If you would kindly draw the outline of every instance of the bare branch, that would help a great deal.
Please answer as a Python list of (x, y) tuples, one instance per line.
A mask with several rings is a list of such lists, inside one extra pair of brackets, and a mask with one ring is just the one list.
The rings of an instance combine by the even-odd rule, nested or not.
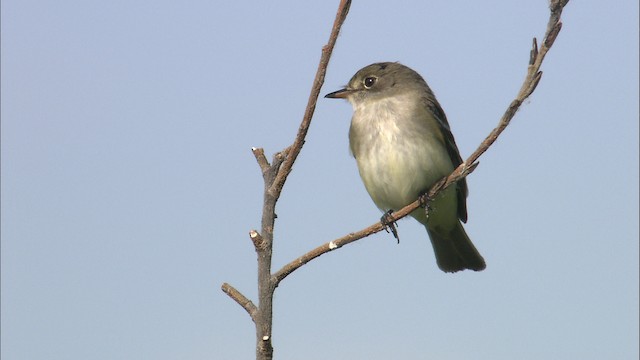
[[(385, 227), (379, 222), (366, 228), (354, 233), (349, 234), (324, 244), (312, 250), (287, 264), (272, 276), (276, 285), (288, 275), (310, 261), (326, 253), (339, 248), (350, 243), (363, 238), (380, 231)], [(395, 220), (399, 212), (392, 215)]]
[[(368, 227), (359, 231), (338, 238), (322, 245), (312, 250), (292, 261), (284, 266), (272, 276), (276, 285), (291, 273), (312, 260), (326, 253), (381, 231), (386, 227), (380, 222), (376, 222)], [(444, 178), (433, 186), (427, 195), (432, 198), (449, 185), (458, 181), (474, 171), (478, 164), (478, 162), (466, 167), (463, 162), (449, 177)], [(393, 213), (389, 214), (389, 221), (394, 222), (406, 216), (421, 206), (421, 200), (416, 201)]]
[[(296, 137), (292, 145), (275, 154), (271, 163), (266, 158), (261, 148), (251, 148), (261, 169), (265, 185), (261, 233), (251, 230), (250, 237), (256, 250), (258, 259), (258, 288), (259, 306), (257, 307), (241, 293), (227, 283), (222, 284), (222, 290), (247, 311), (256, 325), (257, 344), (256, 349), (256, 359), (273, 359), (273, 348), (271, 342), (273, 299), (274, 290), (284, 278), (305, 264), (319, 256), (382, 230), (384, 226), (378, 222), (358, 232), (349, 234), (318, 247), (291, 262), (274, 274), (270, 275), (273, 238), (273, 229), (276, 217), (275, 207), (285, 182), (304, 144), (320, 91), (323, 84), (327, 67), (341, 27), (348, 13), (351, 0), (341, 0), (327, 45), (324, 46), (305, 112)], [(527, 74), (520, 90), (503, 115), (498, 125), (485, 139), (471, 156), (448, 176), (435, 183), (427, 194), (426, 199), (433, 198), (446, 188), (473, 172), (478, 164), (477, 159), (493, 144), (508, 125), (522, 104), (535, 90), (542, 76), (540, 68), (546, 54), (555, 41), (562, 27), (560, 16), (568, 0), (551, 0), (550, 7), (551, 13), (544, 38), (539, 47), (534, 37)], [(424, 196), (389, 216), (388, 221), (395, 221), (406, 216), (424, 204)]]
[(249, 236), (253, 243), (257, 253), (261, 251), (265, 248), (266, 244), (263, 238), (260, 233), (255, 230), (251, 230), (249, 233)]
[(273, 189), (277, 195), (281, 192), (283, 185), (291, 171), (293, 165), (304, 144), (306, 135), (308, 130), (325, 77), (327, 67), (341, 27), (345, 20), (351, 4), (351, 0), (341, 0), (328, 43), (323, 47), (320, 62), (315, 77), (303, 119), (301, 123), (295, 140), (292, 146), (288, 150), (288, 155), (281, 168), (273, 184)]
[[(541, 78), (542, 73), (539, 69), (546, 54), (554, 42), (561, 28), (560, 16), (564, 6), (568, 3), (568, 0), (553, 0), (550, 6), (551, 13), (542, 46), (538, 48), (537, 42), (534, 38), (526, 77), (517, 96), (510, 104), (497, 125), (473, 153), (448, 176), (442, 179), (431, 187), (427, 194), (427, 198), (434, 198), (443, 190), (470, 174), (478, 165), (477, 160), (490, 147), (509, 124), (522, 104), (533, 92)], [(349, 234), (319, 246), (282, 267), (273, 277), (276, 285), (291, 273), (310, 261), (326, 253), (375, 233), (382, 231), (385, 226), (378, 222), (357, 232)], [(390, 215), (389, 221), (396, 221), (410, 214), (422, 205), (423, 200), (419, 199)]]
[(223, 283), (221, 287), (222, 291), (224, 292), (241, 306), (250, 315), (251, 319), (255, 322), (255, 315), (257, 312), (257, 307), (248, 299), (241, 293), (231, 285), (227, 283)]
[(260, 167), (263, 174), (268, 171), (271, 165), (269, 163), (264, 154), (264, 150), (261, 148), (256, 148), (254, 147), (251, 149)]
[(296, 137), (292, 145), (274, 155), (271, 164), (267, 161), (262, 148), (251, 148), (261, 169), (264, 185), (261, 234), (253, 229), (250, 233), (258, 258), (258, 308), (230, 285), (224, 283), (221, 289), (242, 306), (251, 316), (256, 326), (256, 359), (273, 359), (273, 349), (271, 341), (273, 296), (277, 284), (273, 279), (271, 272), (272, 249), (273, 243), (273, 231), (276, 217), (275, 208), (285, 182), (292, 169), (294, 163), (304, 144), (320, 91), (323, 84), (328, 64), (341, 27), (347, 16), (351, 0), (341, 0), (327, 45), (323, 46), (322, 53), (305, 112)]
[(517, 100), (523, 101), (532, 93), (536, 86), (532, 86), (535, 77), (539, 77), (538, 73), (542, 63), (547, 53), (555, 41), (562, 27), (560, 19), (564, 7), (568, 2), (570, 0), (551, 0), (549, 7), (551, 12), (547, 25), (547, 28), (539, 50), (538, 49), (536, 39), (533, 40), (533, 49), (531, 53), (531, 59), (526, 78), (516, 99)]

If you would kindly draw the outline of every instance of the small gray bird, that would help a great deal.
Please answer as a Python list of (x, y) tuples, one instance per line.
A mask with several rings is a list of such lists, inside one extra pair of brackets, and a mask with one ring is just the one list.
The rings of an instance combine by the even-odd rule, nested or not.
[[(417, 72), (399, 63), (383, 62), (366, 66), (355, 74), (344, 89), (327, 94), (326, 98), (345, 98), (352, 104), (354, 112), (349, 133), (350, 149), (357, 162), (360, 175), (369, 194), (377, 207), (384, 211), (400, 209), (414, 201), (437, 181), (451, 173), (462, 161), (444, 113), (426, 82)], [(428, 219), (423, 209), (418, 209), (410, 215), (425, 225), (433, 246), (438, 266), (444, 272), (454, 272), (466, 269), (478, 271), (485, 269), (486, 263), (467, 235), (461, 223), (467, 221), (466, 198), (468, 192), (465, 178), (441, 193), (429, 203), (430, 210)]]

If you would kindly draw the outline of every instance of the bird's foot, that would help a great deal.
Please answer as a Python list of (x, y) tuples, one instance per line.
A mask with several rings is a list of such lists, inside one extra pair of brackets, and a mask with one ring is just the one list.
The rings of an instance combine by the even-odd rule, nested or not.
[(391, 232), (399, 245), (399, 238), (398, 233), (396, 228), (397, 224), (393, 219), (391, 215), (393, 212), (393, 210), (388, 210), (381, 218), (381, 223), (387, 233)]
[(433, 199), (430, 197), (428, 192), (424, 192), (426, 193), (421, 194), (418, 198), (420, 206), (421, 207), (425, 209), (425, 214), (428, 219), (429, 216), (430, 211), (431, 213), (432, 208), (430, 204)]

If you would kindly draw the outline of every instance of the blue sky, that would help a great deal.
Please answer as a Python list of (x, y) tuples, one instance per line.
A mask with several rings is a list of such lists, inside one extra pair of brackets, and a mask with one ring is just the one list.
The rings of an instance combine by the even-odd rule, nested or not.
[[(260, 226), (262, 179), (250, 147), (264, 147), (268, 157), (292, 143), (304, 110), (322, 46), (327, 40), (338, 2), (60, 1), (2, 1), (2, 175), (1, 352), (3, 359), (249, 359), (254, 357), (254, 326), (244, 311), (219, 290), (223, 282), (231, 283), (250, 298), (256, 300), (256, 260), (247, 232)], [(497, 143), (480, 160), (480, 167), (467, 179), (470, 187), (468, 233), (488, 263), (485, 272), (445, 274), (438, 270), (425, 230), (412, 219), (399, 222), (400, 244), (383, 232), (315, 260), (285, 279), (275, 293), (273, 342), (277, 359), (605, 359), (638, 359), (638, 161), (638, 1), (615, 2), (571, 1), (563, 15), (564, 28), (544, 64), (542, 82)], [(463, 157), (471, 153), (494, 126), (518, 90), (525, 73), (532, 36), (542, 37), (548, 17), (546, 1), (492, 1), (480, 2), (354, 1), (329, 66), (322, 94), (341, 88), (358, 69), (376, 61), (399, 61), (421, 72), (446, 112)], [(277, 209), (273, 270), (320, 244), (374, 223), (380, 216), (361, 183), (346, 144), (351, 108), (346, 102), (320, 99), (307, 141), (287, 183)]]

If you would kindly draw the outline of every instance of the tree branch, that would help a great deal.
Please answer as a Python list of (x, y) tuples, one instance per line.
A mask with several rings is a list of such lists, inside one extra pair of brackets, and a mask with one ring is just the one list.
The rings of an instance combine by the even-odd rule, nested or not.
[[(532, 94), (541, 78), (542, 72), (539, 70), (546, 54), (553, 44), (562, 27), (560, 16), (564, 7), (570, 0), (552, 0), (550, 4), (550, 16), (544, 38), (540, 48), (538, 50), (537, 41), (534, 37), (527, 74), (521, 88), (516, 97), (510, 104), (501, 118), (498, 124), (471, 155), (448, 176), (442, 179), (432, 186), (427, 194), (427, 199), (433, 199), (443, 190), (470, 174), (478, 166), (477, 159), (490, 147), (509, 124), (524, 101)], [(324, 254), (375, 233), (382, 231), (385, 226), (378, 222), (357, 232), (349, 234), (324, 244), (314, 249), (285, 265), (277, 272), (273, 276), (276, 285), (291, 273), (310, 261)], [(396, 221), (408, 215), (422, 205), (423, 200), (419, 199), (397, 211), (392, 213), (389, 220)], [(428, 207), (425, 207), (425, 212), (428, 212)]]
[(305, 112), (296, 137), (292, 145), (275, 154), (270, 165), (264, 154), (264, 150), (260, 148), (251, 148), (261, 170), (264, 182), (263, 202), (261, 232), (251, 230), (250, 237), (256, 250), (258, 263), (258, 308), (231, 285), (224, 283), (221, 289), (244, 308), (250, 315), (256, 326), (256, 358), (267, 360), (273, 358), (273, 349), (271, 341), (272, 324), (273, 295), (277, 285), (271, 274), (271, 267), (273, 243), (273, 233), (276, 216), (275, 207), (285, 182), (292, 169), (293, 165), (303, 146), (324, 80), (328, 64), (341, 27), (347, 16), (351, 2), (350, 0), (341, 0), (328, 42), (322, 49), (322, 53)]
[[(301, 256), (288, 264), (274, 274), (270, 275), (273, 239), (273, 229), (276, 217), (275, 208), (285, 182), (304, 144), (320, 91), (323, 84), (327, 66), (341, 27), (348, 13), (351, 0), (341, 0), (327, 45), (322, 48), (322, 53), (305, 112), (296, 137), (292, 145), (275, 154), (271, 163), (266, 158), (262, 148), (251, 148), (261, 170), (264, 181), (264, 197), (261, 234), (253, 229), (249, 234), (258, 256), (258, 285), (259, 307), (226, 282), (222, 286), (222, 290), (248, 312), (256, 326), (256, 359), (273, 359), (273, 349), (271, 341), (273, 296), (275, 289), (284, 278), (305, 264), (321, 255), (380, 231), (385, 228), (378, 222), (362, 230), (344, 236), (322, 245)], [(542, 74), (539, 70), (546, 54), (553, 44), (562, 27), (560, 17), (563, 9), (569, 0), (551, 0), (550, 5), (551, 12), (544, 38), (539, 49), (534, 37), (527, 74), (520, 90), (503, 115), (498, 125), (485, 139), (474, 153), (448, 176), (437, 182), (427, 193), (427, 199), (432, 198), (452, 184), (469, 175), (478, 166), (477, 159), (493, 144), (508, 125), (524, 101), (532, 94), (540, 80)], [(419, 199), (390, 215), (389, 220), (396, 221), (408, 215), (423, 204), (423, 200)]]
[(257, 311), (257, 307), (253, 303), (252, 301), (248, 299), (241, 293), (231, 285), (227, 283), (223, 283), (221, 288), (223, 292), (224, 292), (235, 301), (243, 308), (245, 309), (255, 323), (255, 315)]
[(282, 166), (272, 186), (271, 190), (278, 196), (282, 190), (283, 185), (291, 171), (294, 163), (301, 150), (312, 119), (320, 92), (324, 82), (327, 67), (341, 27), (345, 20), (351, 4), (351, 0), (341, 0), (328, 43), (322, 49), (322, 53), (309, 98), (303, 119), (299, 127), (298, 133), (293, 144), (287, 150), (287, 157)]
[(264, 154), (264, 150), (261, 148), (256, 148), (254, 147), (251, 149), (260, 167), (263, 174), (268, 171), (271, 166), (266, 158)]

